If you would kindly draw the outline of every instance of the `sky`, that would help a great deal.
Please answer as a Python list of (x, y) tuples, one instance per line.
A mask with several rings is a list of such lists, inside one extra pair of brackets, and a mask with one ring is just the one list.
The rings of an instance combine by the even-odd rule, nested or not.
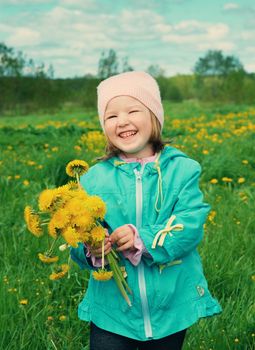
[(220, 0), (209, 1), (199, 0), (56, 0), (52, 1), (42, 0), (0, 0), (0, 42), (4, 42), (7, 46), (23, 52), (27, 58), (31, 58), (38, 64), (44, 63), (46, 67), (52, 64), (54, 68), (54, 77), (61, 78), (98, 74), (98, 62), (104, 50), (107, 54), (110, 49), (114, 49), (120, 62), (127, 56), (130, 65), (136, 70), (145, 70), (151, 65), (158, 65), (164, 70), (166, 76), (173, 76), (177, 74), (191, 74), (195, 64), (200, 57), (204, 57), (208, 50), (222, 50), (224, 55), (233, 55), (238, 57), (247, 72), (255, 72), (255, 0), (240, 0), (232, 2)]

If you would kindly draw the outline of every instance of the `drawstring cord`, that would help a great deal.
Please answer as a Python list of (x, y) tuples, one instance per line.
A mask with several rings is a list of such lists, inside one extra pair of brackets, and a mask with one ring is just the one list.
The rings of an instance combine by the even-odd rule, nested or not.
[[(157, 195), (155, 203), (155, 208), (156, 212), (158, 212), (160, 211), (163, 200), (163, 196), (162, 181), (162, 176), (160, 167), (159, 162), (159, 158), (161, 154), (161, 152), (160, 152), (157, 157), (155, 161), (155, 167), (158, 173), (157, 193)], [(160, 199), (160, 205), (158, 208), (158, 203)]]
[(171, 236), (173, 236), (174, 235), (170, 232), (173, 230), (178, 231), (182, 231), (184, 227), (184, 225), (182, 224), (176, 224), (172, 226), (172, 224), (176, 217), (175, 215), (172, 215), (169, 219), (165, 228), (159, 231), (156, 235), (153, 241), (152, 245), (152, 249), (155, 249), (157, 244), (162, 247), (163, 246), (166, 235), (168, 234)]

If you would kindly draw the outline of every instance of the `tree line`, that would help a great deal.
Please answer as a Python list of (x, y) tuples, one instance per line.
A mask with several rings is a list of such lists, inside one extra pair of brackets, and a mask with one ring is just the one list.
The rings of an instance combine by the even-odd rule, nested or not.
[[(97, 75), (88, 74), (82, 77), (59, 79), (54, 79), (54, 69), (51, 64), (48, 68), (44, 64), (36, 65), (32, 59), (27, 59), (22, 52), (17, 52), (12, 48), (7, 47), (4, 43), (0, 43), (0, 111), (2, 115), (9, 111), (20, 113), (27, 113), (39, 110), (44, 111), (56, 110), (68, 103), (87, 108), (96, 108), (96, 87), (102, 79), (123, 72), (134, 70), (126, 57), (120, 61), (115, 50), (103, 51), (98, 62), (98, 70)], [(209, 50), (204, 56), (199, 58), (194, 65), (193, 73), (189, 75), (178, 75), (171, 77), (167, 77), (163, 69), (157, 64), (149, 66), (146, 71), (155, 77), (159, 84), (163, 100), (178, 102), (189, 99), (221, 103), (243, 103), (252, 104), (255, 100), (255, 74), (247, 73), (239, 59), (233, 55), (226, 56), (219, 50)]]

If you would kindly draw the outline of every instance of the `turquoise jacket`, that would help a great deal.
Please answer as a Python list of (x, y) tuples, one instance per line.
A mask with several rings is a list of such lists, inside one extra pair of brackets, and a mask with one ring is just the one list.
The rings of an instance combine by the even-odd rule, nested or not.
[[(122, 263), (125, 267), (127, 272), (127, 281), (133, 293), (131, 297), (132, 307), (128, 306), (118, 289), (113, 279), (106, 282), (95, 281), (90, 275), (89, 284), (83, 301), (79, 304), (78, 313), (80, 319), (93, 322), (100, 328), (128, 337), (139, 340), (158, 339), (189, 327), (202, 317), (212, 316), (222, 311), (221, 306), (211, 295), (204, 275), (200, 257), (196, 248), (203, 237), (203, 226), (210, 208), (208, 204), (203, 202), (203, 196), (199, 188), (200, 165), (180, 151), (172, 147), (165, 147), (157, 162), (148, 163), (142, 166), (138, 163), (126, 163), (116, 157), (100, 162), (92, 167), (81, 179), (81, 184), (89, 194), (98, 195), (106, 202), (107, 208), (105, 220), (110, 233), (117, 228), (125, 224), (132, 224), (136, 226), (145, 246), (151, 257), (143, 256), (140, 263), (136, 266), (123, 257)], [(85, 253), (84, 247), (81, 243), (77, 248), (71, 248), (71, 257), (83, 269), (94, 269)], [(157, 233), (166, 227), (169, 219), (173, 215), (175, 216), (172, 226), (176, 224), (183, 225), (181, 229), (174, 228), (166, 235), (162, 247), (158, 244), (152, 248)]]

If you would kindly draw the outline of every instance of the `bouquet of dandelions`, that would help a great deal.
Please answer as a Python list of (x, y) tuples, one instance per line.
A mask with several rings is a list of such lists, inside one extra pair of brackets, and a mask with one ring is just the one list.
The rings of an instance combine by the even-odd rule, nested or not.
[[(119, 289), (129, 306), (132, 306), (127, 293), (132, 293), (125, 279), (126, 275), (124, 268), (118, 265), (119, 257), (113, 248), (107, 256), (110, 269), (105, 269), (104, 241), (106, 233), (100, 222), (103, 221), (106, 211), (106, 205), (100, 197), (87, 194), (82, 188), (79, 180), (81, 175), (85, 173), (89, 167), (85, 161), (79, 160), (75, 160), (68, 163), (66, 167), (66, 171), (69, 176), (77, 179), (59, 187), (42, 191), (39, 195), (38, 204), (39, 210), (37, 211), (30, 206), (26, 206), (24, 210), (24, 217), (29, 231), (36, 236), (39, 237), (43, 235), (46, 230), (49, 239), (52, 236), (53, 240), (46, 252), (37, 254), (39, 258), (43, 263), (55, 263), (59, 260), (59, 256), (54, 255), (55, 244), (61, 240), (65, 242), (58, 248), (63, 251), (70, 246), (76, 248), (80, 242), (96, 248), (102, 245), (102, 268), (93, 272), (94, 279), (101, 281), (107, 281), (113, 277), (116, 282)], [(52, 280), (56, 280), (62, 278), (69, 270), (69, 264), (64, 264), (55, 267), (55, 271), (48, 277)]]

